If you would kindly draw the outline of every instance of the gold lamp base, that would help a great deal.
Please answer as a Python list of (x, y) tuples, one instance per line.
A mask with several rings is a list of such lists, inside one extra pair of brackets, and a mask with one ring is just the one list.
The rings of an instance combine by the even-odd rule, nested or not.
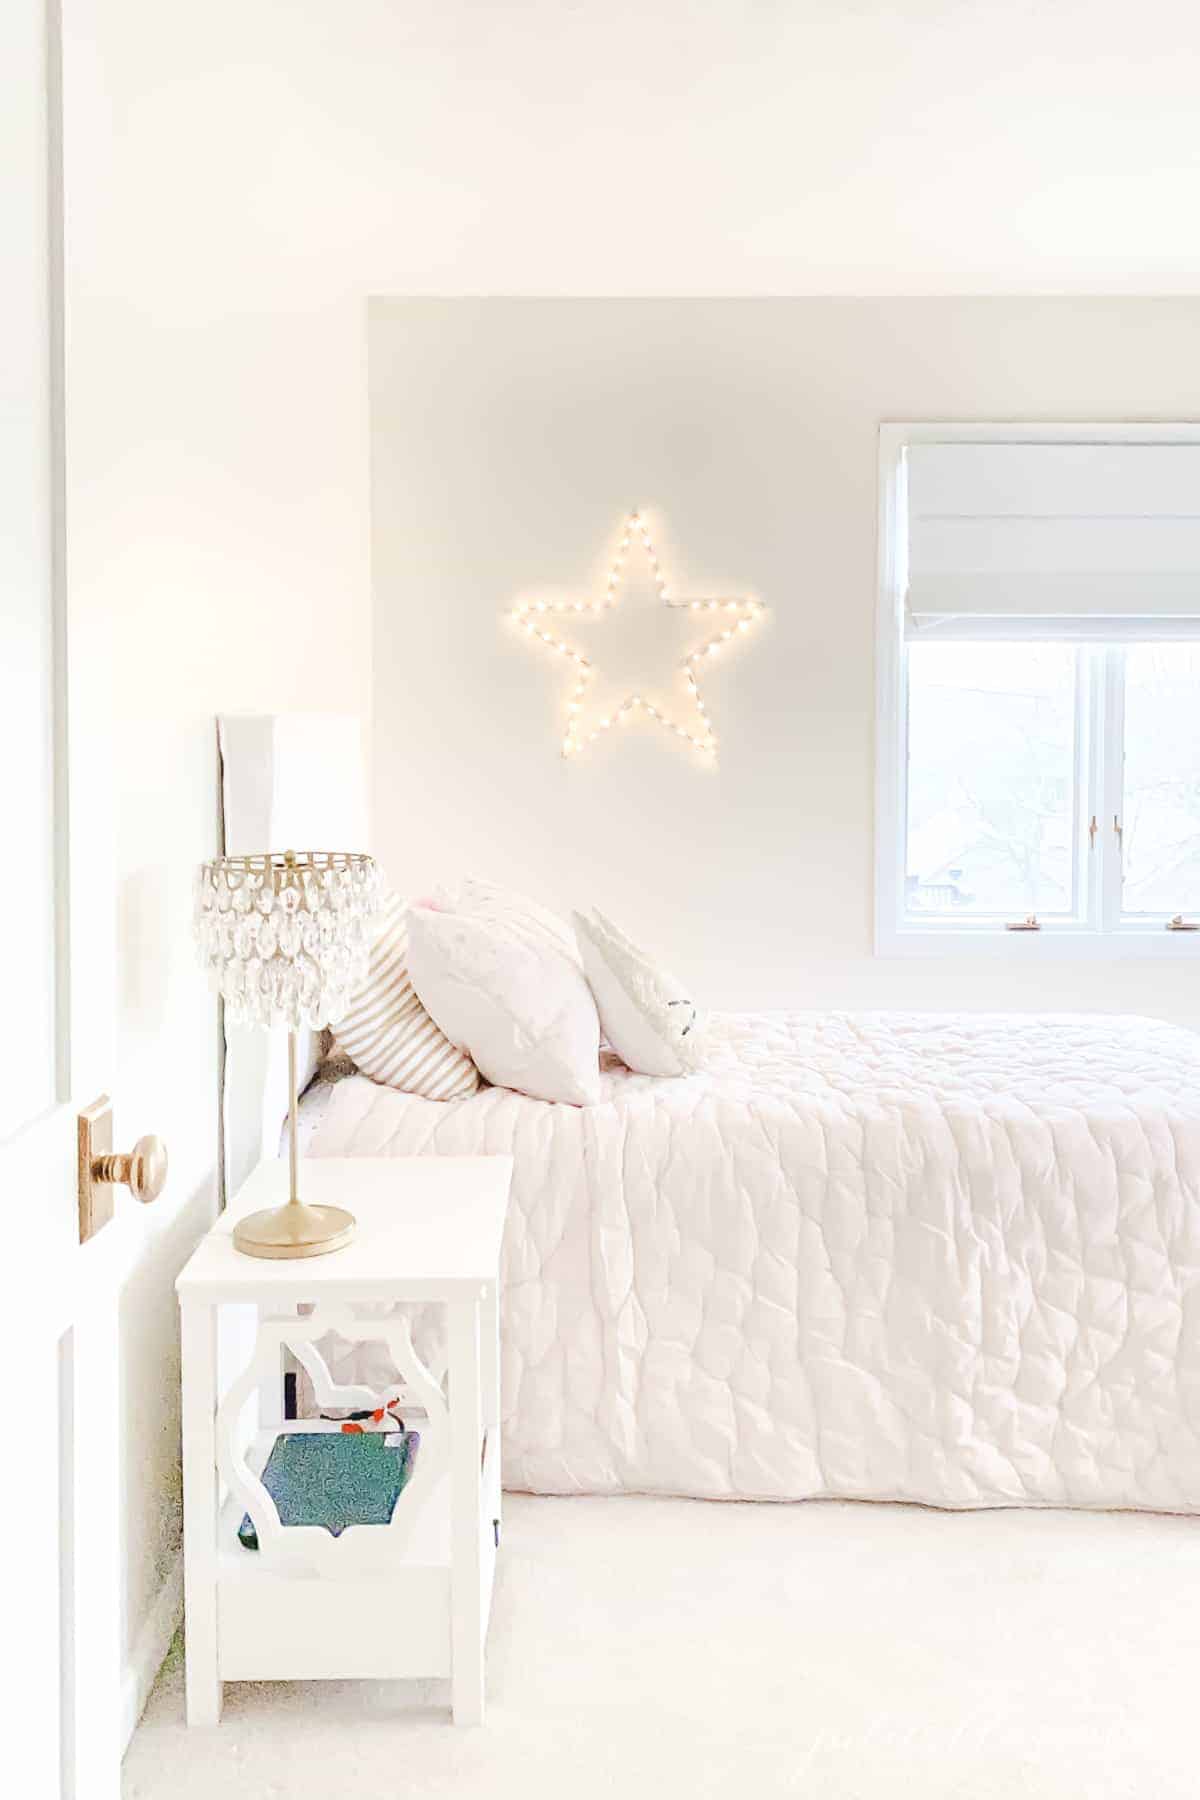
[(280, 1259), (313, 1257), (340, 1249), (352, 1239), (356, 1228), (354, 1216), (341, 1208), (328, 1206), (310, 1206), (295, 1198), (280, 1206), (251, 1214), (236, 1225), (233, 1235), (234, 1246), (242, 1253), (262, 1258)]

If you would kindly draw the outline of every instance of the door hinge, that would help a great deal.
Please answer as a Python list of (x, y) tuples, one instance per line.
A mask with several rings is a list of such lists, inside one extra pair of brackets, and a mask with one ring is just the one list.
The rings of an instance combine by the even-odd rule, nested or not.
[(1089, 847), (1094, 849), (1096, 839), (1099, 827), (1096, 815), (1093, 813), (1088, 827)]

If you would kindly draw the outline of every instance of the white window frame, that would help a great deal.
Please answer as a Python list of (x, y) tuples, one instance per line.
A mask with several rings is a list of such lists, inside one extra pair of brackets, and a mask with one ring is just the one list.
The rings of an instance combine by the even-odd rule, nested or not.
[[(907, 851), (907, 653), (904, 629), (906, 506), (903, 457), (907, 447), (921, 442), (1200, 444), (1200, 422), (1145, 425), (1093, 424), (898, 423), (881, 424), (879, 436), (878, 596), (876, 662), (875, 954), (888, 957), (999, 957), (1023, 961), (1139, 958), (1190, 961), (1200, 955), (1200, 932), (1170, 932), (1161, 919), (1123, 920), (1120, 859), (1088, 850), (1089, 794), (1116, 801), (1116, 815), (1123, 816), (1122, 773), (1123, 666), (1121, 657), (1102, 646), (1081, 646), (1080, 680), (1091, 705), (1077, 705), (1076, 790), (1082, 818), (1078, 821), (1079, 894), (1088, 900), (1086, 918), (1043, 921), (1038, 932), (1013, 932), (1000, 919), (950, 920), (940, 924), (906, 922), (904, 906)], [(1097, 813), (1098, 832), (1113, 831), (1112, 818)], [(1089, 680), (1085, 665), (1102, 669), (1102, 679)]]

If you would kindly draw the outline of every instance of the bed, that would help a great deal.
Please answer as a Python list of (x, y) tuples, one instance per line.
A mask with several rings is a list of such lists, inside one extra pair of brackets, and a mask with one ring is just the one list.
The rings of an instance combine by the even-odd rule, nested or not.
[[(1151, 1020), (1124, 1017), (851, 1014), (722, 1016), (705, 1072), (671, 1080), (633, 1075), (608, 1057), (598, 1106), (551, 1105), (496, 1087), (457, 1102), (428, 1102), (357, 1077), (313, 1083), (302, 1104), (306, 1155), (328, 1156), (512, 1152), (516, 1168), (504, 1256), (503, 1366), (505, 1485), (549, 1494), (641, 1492), (783, 1500), (822, 1496), (904, 1500), (958, 1508), (1020, 1504), (1200, 1511), (1200, 1036)], [(287, 842), (368, 843), (359, 722), (297, 715), (221, 721), (225, 848), (250, 851)], [(278, 1148), (284, 1091), (283, 1040), (227, 1031), (222, 1122), (228, 1184)], [(393, 1372), (361, 1354), (354, 1370), (334, 1356), (336, 1375), (385, 1389)]]
[(709, 1069), (674, 1081), (632, 1075), (607, 1058), (599, 1107), (552, 1106), (496, 1087), (452, 1104), (428, 1102), (355, 1078), (313, 1085), (303, 1103), (311, 1156), (512, 1152), (516, 1170), (504, 1258), (503, 1341), (505, 1485), (551, 1494), (641, 1492), (771, 1500), (834, 1496), (964, 1508), (1017, 1505), (1200, 1510), (1200, 1037), (1154, 1020), (1090, 1016), (838, 1014), (720, 1016)]

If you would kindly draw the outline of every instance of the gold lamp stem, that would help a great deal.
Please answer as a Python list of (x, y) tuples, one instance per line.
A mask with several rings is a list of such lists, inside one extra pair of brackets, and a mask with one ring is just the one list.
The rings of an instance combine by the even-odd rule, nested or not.
[(298, 1034), (293, 1028), (288, 1031), (288, 1075), (289, 1199), (283, 1204), (239, 1220), (233, 1232), (235, 1246), (245, 1254), (267, 1258), (298, 1258), (324, 1254), (343, 1247), (354, 1235), (355, 1222), (352, 1214), (337, 1206), (304, 1204), (298, 1193)]
[(298, 1102), (297, 1061), (297, 1031), (289, 1028), (288, 1039), (289, 1142), (289, 1204), (299, 1205), (298, 1182)]

